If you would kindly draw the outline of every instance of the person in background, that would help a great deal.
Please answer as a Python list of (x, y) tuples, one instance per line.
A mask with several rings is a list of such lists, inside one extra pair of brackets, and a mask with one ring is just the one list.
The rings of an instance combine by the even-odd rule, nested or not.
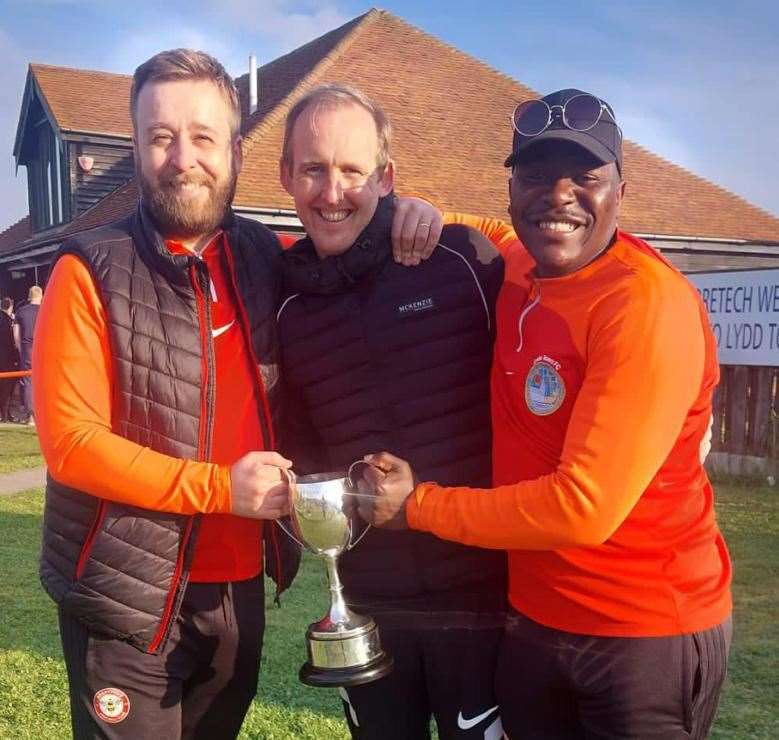
[(522, 240), (508, 247), (506, 277), (497, 305), (497, 336), (492, 372), (493, 488), (442, 487), (388, 452), (366, 457), (377, 498), (362, 498), (362, 516), (378, 526), (428, 532), (450, 541), (509, 550), (509, 617), (495, 681), (505, 729), (510, 738), (705, 738), (712, 724), (726, 672), (732, 631), (731, 564), (714, 512), (713, 491), (701, 462), (708, 445), (713, 392), (719, 377), (714, 336), (697, 290), (667, 261), (644, 242), (617, 228), (623, 196), (622, 136), (611, 107), (594, 95), (568, 88), (518, 106), (513, 117), (509, 211), (516, 234), (503, 224), (470, 217), (459, 219), (482, 228), (497, 241)]
[[(43, 291), (40, 286), (34, 285), (28, 291), (28, 303), (20, 307), (15, 314), (16, 339), (20, 355), (20, 370), (30, 370), (32, 366), (32, 353), (37, 319), (43, 295)], [(27, 424), (34, 424), (33, 401), (33, 380), (31, 374), (21, 378), (22, 396), (22, 415), (20, 421)]]
[[(278, 314), (282, 376), (289, 393), (289, 424), (280, 446), (300, 474), (342, 469), (372, 450), (383, 447), (410, 458), (425, 477), (486, 487), (490, 481), (489, 371), (494, 331), (494, 302), (503, 277), (503, 261), (489, 241), (476, 231), (458, 225), (445, 227), (433, 256), (416, 268), (392, 261), (391, 233), (394, 211), (390, 124), (381, 108), (360, 90), (335, 83), (310, 90), (288, 112), (280, 168), (281, 182), (291, 195), (308, 236), (283, 254), (284, 303)], [(503, 736), (492, 680), (507, 607), (505, 553), (468, 547), (416, 532), (391, 532), (372, 529), (339, 559), (346, 600), (355, 611), (375, 618), (383, 644), (395, 661), (392, 673), (376, 681), (340, 690), (352, 737), (361, 740), (427, 740), (433, 716), (441, 740), (493, 740)], [(430, 219), (417, 225), (423, 238), (431, 230)]]
[[(0, 302), (0, 373), (19, 371), (19, 351), (14, 337), (13, 324), (14, 319), (13, 308), (13, 300), (9, 297), (4, 297)], [(17, 382), (16, 378), (0, 378), (0, 422), (16, 421), (12, 418), (10, 407), (13, 394)]]

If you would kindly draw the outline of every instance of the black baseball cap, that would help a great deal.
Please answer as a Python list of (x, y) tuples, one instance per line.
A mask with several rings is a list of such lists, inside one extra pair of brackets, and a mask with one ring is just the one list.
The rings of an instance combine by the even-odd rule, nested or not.
[(620, 173), (622, 173), (622, 136), (610, 105), (590, 93), (575, 89), (562, 89), (541, 98), (556, 114), (568, 100), (579, 95), (587, 95), (598, 99), (606, 105), (610, 114), (603, 112), (595, 125), (587, 131), (581, 131), (569, 128), (563, 123), (561, 115), (554, 115), (551, 124), (540, 134), (533, 136), (526, 136), (514, 130), (511, 153), (504, 163), (506, 167), (512, 167), (527, 150), (545, 141), (562, 141), (571, 142), (583, 148), (604, 164), (615, 162)]

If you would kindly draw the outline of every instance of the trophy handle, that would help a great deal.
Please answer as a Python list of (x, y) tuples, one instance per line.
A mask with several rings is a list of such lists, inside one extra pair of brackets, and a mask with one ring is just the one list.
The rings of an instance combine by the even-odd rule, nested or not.
[[(281, 519), (276, 519), (275, 522), (288, 537), (296, 543), (304, 550), (310, 549), (302, 542), (282, 523)], [(289, 470), (281, 469), (282, 476), (286, 477), (288, 486), (289, 487), (293, 486), (296, 479), (294, 472), (291, 468)], [(291, 491), (290, 493), (290, 501), (291, 499)]]
[[(350, 527), (349, 542), (346, 549), (349, 550), (353, 549), (363, 538), (371, 528), (371, 524), (366, 524), (366, 526), (356, 540), (352, 540), (354, 529), (350, 520)], [(352, 477), (352, 472), (355, 466), (362, 464), (370, 467), (370, 463), (363, 460), (355, 460), (349, 467), (347, 471), (347, 479), (351, 488), (356, 490), (357, 486)]]

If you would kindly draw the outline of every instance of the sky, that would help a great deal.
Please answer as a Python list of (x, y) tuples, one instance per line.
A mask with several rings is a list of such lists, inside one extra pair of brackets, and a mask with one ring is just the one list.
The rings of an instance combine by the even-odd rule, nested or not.
[[(593, 92), (611, 104), (627, 138), (779, 216), (779, 3), (773, 0), (589, 0), (474, 2), (387, 0), (379, 6), (542, 93), (571, 86)], [(183, 46), (205, 50), (218, 57), (234, 76), (246, 72), (251, 52), (263, 64), (367, 11), (371, 6), (357, 0), (121, 0), (0, 0), (0, 159), (0, 231), (28, 213), (25, 168), (16, 172), (12, 151), (28, 63), (34, 62), (131, 74), (136, 66), (159, 50)]]

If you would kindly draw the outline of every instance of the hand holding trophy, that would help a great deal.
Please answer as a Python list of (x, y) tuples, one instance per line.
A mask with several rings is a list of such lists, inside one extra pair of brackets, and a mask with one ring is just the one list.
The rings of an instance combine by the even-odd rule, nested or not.
[(353, 540), (353, 522), (350, 513), (356, 510), (350, 498), (370, 494), (359, 493), (351, 473), (357, 464), (369, 464), (358, 460), (350, 466), (347, 472), (323, 473), (297, 477), (288, 469), (291, 517), (294, 533), (287, 532), (298, 544), (325, 560), (331, 600), (329, 611), (322, 619), (310, 625), (306, 631), (308, 660), (300, 669), (299, 678), (306, 685), (326, 687), (349, 687), (377, 680), (392, 671), (393, 660), (381, 647), (378, 628), (372, 617), (352, 612), (344, 602), (342, 585), (338, 573), (338, 557), (344, 551), (356, 546), (360, 538)]

